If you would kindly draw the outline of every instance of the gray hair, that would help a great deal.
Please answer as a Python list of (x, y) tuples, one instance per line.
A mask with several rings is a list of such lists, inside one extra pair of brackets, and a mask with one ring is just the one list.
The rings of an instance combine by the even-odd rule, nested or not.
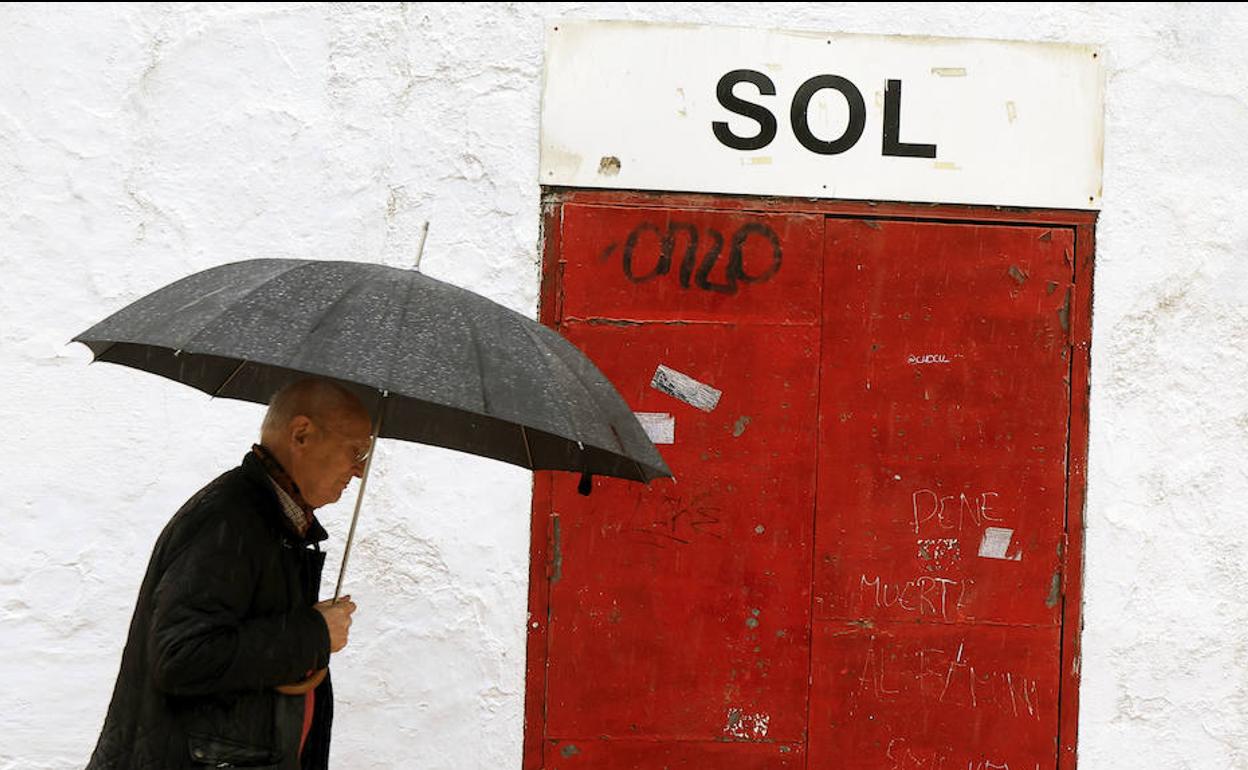
[(271, 399), (261, 427), (261, 442), (278, 437), (295, 417), (302, 415), (314, 420), (323, 419), (332, 414), (356, 412), (367, 416), (367, 411), (356, 395), (339, 384), (324, 379), (308, 378), (284, 386)]

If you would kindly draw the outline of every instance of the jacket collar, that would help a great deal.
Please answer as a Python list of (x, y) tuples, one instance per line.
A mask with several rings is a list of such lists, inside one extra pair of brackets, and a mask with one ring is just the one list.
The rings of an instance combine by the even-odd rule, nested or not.
[(263, 489), (267, 499), (271, 501), (270, 505), (265, 506), (265, 513), (288, 541), (302, 545), (316, 544), (328, 539), (328, 534), (314, 515), (306, 532), (302, 537), (293, 532), (286, 522), (286, 517), (270, 477), (262, 462), (252, 452), (248, 452), (243, 458), (240, 468), (246, 477)]

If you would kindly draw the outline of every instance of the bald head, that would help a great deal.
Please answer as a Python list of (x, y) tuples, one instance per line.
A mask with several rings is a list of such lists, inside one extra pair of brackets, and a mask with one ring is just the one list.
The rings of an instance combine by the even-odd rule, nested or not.
[(324, 379), (309, 378), (286, 385), (272, 397), (261, 428), (261, 442), (268, 445), (268, 440), (275, 439), (284, 432), (295, 417), (302, 415), (317, 421), (328, 420), (344, 415), (362, 416), (364, 420), (368, 420), (367, 412), (357, 397), (341, 385)]
[(305, 379), (283, 387), (271, 400), (261, 428), (261, 442), (275, 457), (299, 487), (306, 501), (315, 508), (333, 502), (339, 498), (352, 478), (362, 476), (364, 456), (369, 451), (371, 426), (367, 411), (357, 397), (341, 385), (323, 379)]

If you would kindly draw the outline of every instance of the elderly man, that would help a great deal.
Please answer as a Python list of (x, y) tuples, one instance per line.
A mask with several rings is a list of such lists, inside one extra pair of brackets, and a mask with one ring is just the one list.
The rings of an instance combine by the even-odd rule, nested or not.
[(350, 392), (328, 381), (305, 380), (286, 387), (272, 399), (263, 423), (260, 440), (237, 466), (201, 489), (174, 515), (157, 541), (140, 591), (109, 711), (88, 769), (160, 769), (206, 767), (326, 768), (333, 703), (327, 669), (330, 655), (346, 646), (354, 605), (349, 599), (316, 603), (324, 557), (317, 544), (328, 537), (312, 511), (339, 499), (353, 477), (361, 476), (368, 449), (371, 428), (366, 410)]

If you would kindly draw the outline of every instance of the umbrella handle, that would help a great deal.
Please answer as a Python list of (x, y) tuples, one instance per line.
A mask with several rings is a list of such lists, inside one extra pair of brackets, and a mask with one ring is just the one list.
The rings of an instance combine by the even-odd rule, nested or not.
[(346, 542), (333, 600), (336, 603), (340, 597), (342, 586), (366, 487), (371, 467), (375, 454), (375, 446), (381, 427), (385, 401), (388, 395), (388, 391), (382, 391), (378, 404), (370, 442), (369, 451), (357, 495), (357, 499)]

